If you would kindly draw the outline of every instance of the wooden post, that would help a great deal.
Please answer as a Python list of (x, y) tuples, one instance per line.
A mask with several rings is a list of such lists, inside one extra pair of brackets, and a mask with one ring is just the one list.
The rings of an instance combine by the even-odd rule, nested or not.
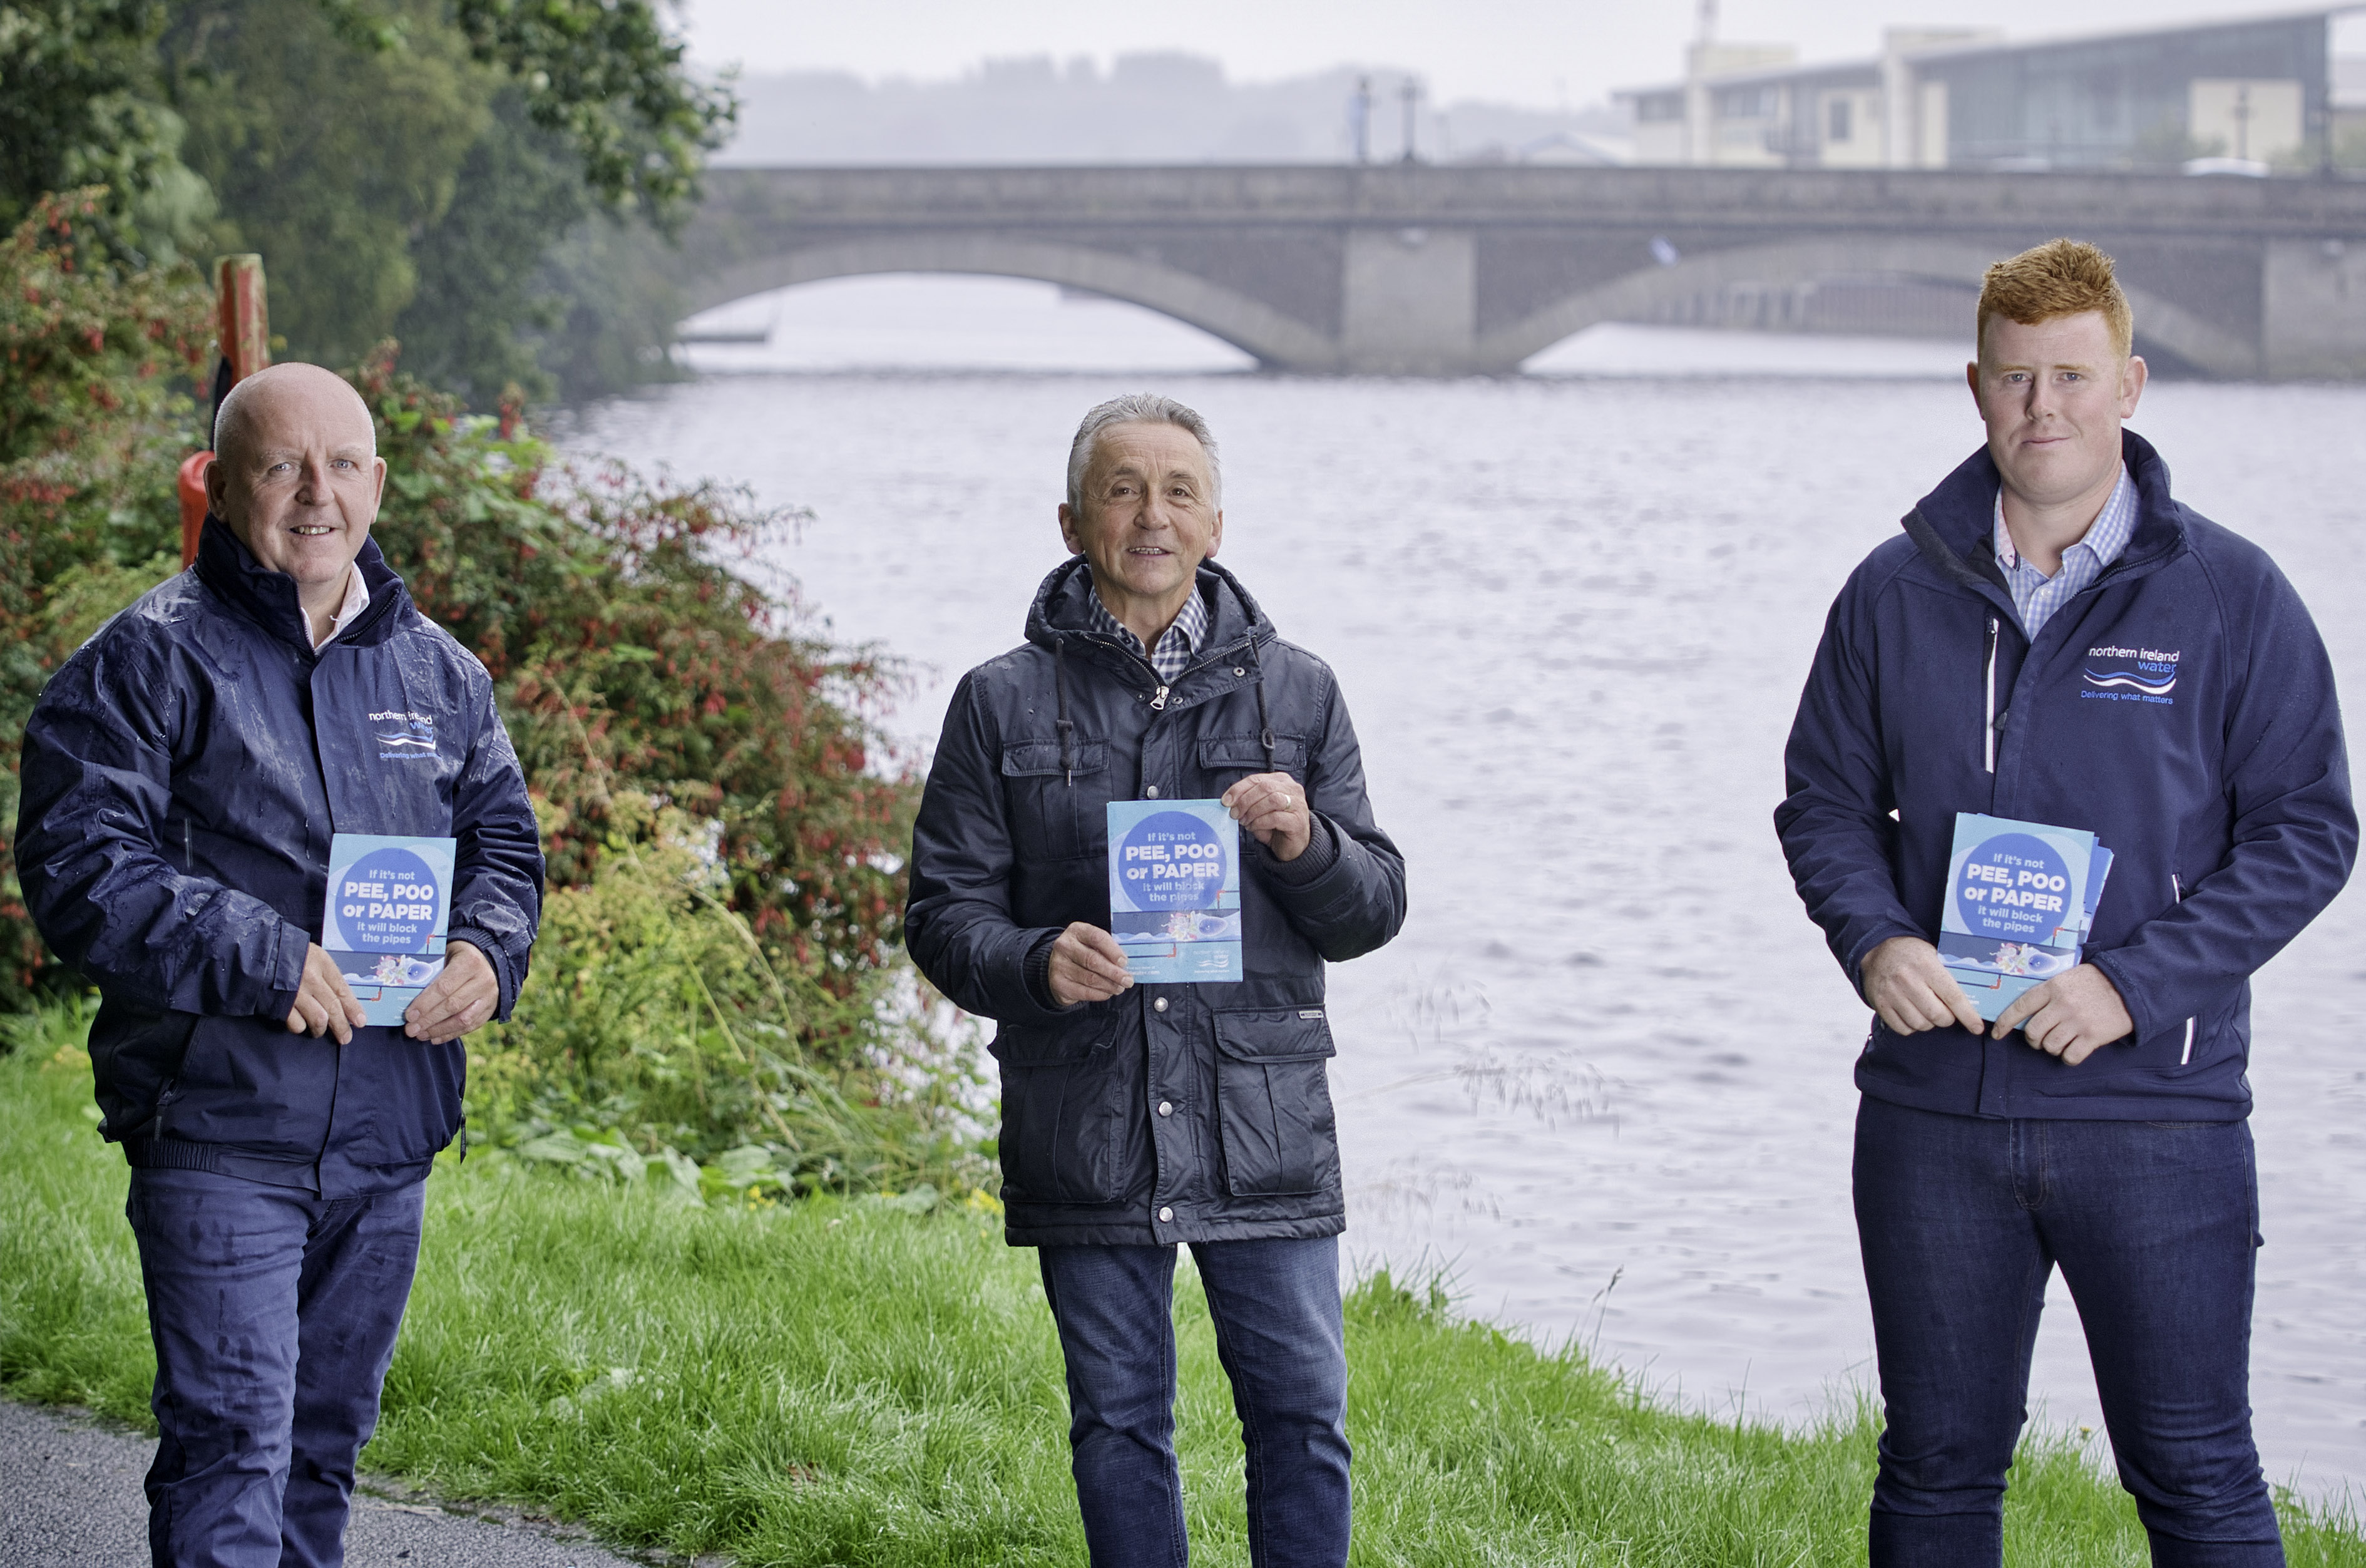
[[(212, 389), (215, 409), (231, 386), (271, 364), (265, 280), (261, 257), (252, 253), (217, 257), (218, 344), (220, 356)], [(204, 478), (213, 457), (209, 450), (192, 455), (180, 468), (177, 484), (182, 523), (182, 558), (185, 568), (195, 561), (208, 504)]]
[(218, 342), (223, 357), (230, 362), (232, 384), (270, 365), (264, 265), (260, 254), (245, 254), (220, 256), (216, 262), (219, 322)]

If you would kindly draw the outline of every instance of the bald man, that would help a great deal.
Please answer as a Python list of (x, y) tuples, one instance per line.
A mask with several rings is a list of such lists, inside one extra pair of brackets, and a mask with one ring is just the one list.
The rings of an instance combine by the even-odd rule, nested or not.
[[(132, 1170), (127, 1213), (139, 1245), (158, 1366), (153, 1399), (161, 1442), (147, 1480), (153, 1561), (161, 1568), (310, 1568), (339, 1563), (356, 1455), (372, 1429), (418, 1252), (425, 1175), (460, 1127), (466, 1034), (513, 1004), (538, 922), (543, 871), (535, 819), (484, 667), (417, 609), (369, 536), (386, 479), (367, 407), (341, 378), (291, 363), (242, 381), (221, 407), (197, 562), (110, 620), (49, 682), (26, 729), (17, 855), (28, 906), (43, 936), (103, 997), (90, 1041), (103, 1136), (121, 1145)], [(332, 833), (453, 839), (446, 964), (396, 1026), (374, 1026), (320, 940)]]

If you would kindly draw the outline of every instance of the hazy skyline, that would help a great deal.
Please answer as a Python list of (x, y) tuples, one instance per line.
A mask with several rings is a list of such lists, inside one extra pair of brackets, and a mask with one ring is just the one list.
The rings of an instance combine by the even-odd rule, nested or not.
[[(954, 79), (991, 58), (1091, 56), (1104, 68), (1117, 53), (1179, 49), (1220, 60), (1232, 81), (1271, 82), (1351, 63), (1421, 73), (1435, 97), (1581, 107), (1620, 87), (1673, 78), (1699, 18), (1692, 0), (1639, 5), (1549, 5), (1538, 0), (1468, 0), (1452, 6), (1397, 0), (1203, 0), (1194, 8), (1114, 7), (1084, 0), (1011, 0), (992, 9), (953, 0), (894, 0), (858, 8), (781, 4), (776, 0), (690, 0), (684, 8), (693, 57), (708, 66), (737, 62), (751, 73), (838, 69), (869, 79)], [(1717, 36), (1730, 40), (1795, 43), (1808, 61), (1862, 56), (1876, 51), (1884, 27), (1911, 25), (1995, 26), (2017, 39), (2060, 37), (2224, 17), (2289, 14), (2308, 9), (2282, 0), (2090, 0), (2069, 7), (2043, 0), (1720, 0)], [(2338, 49), (2366, 50), (2366, 17), (2338, 23)]]

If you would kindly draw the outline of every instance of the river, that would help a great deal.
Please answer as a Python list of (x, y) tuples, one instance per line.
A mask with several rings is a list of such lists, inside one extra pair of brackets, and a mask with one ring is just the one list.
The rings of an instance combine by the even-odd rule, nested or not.
[[(1848, 570), (1981, 434), (1947, 346), (1598, 332), (1512, 379), (1288, 379), (1238, 373), (1233, 352), (1121, 309), (891, 280), (785, 296), (772, 349), (701, 349), (702, 378), (579, 411), (561, 428), (579, 448), (737, 482), (812, 514), (778, 555), (832, 637), (901, 654), (914, 678), (889, 727), (921, 761), (961, 671), (1017, 643), (1032, 588), (1061, 554), (1053, 519), (1069, 433), (1093, 401), (1150, 386), (1200, 408), (1222, 442), (1227, 532), (1222, 555), (1290, 637), (1336, 667), (1361, 737), (1376, 811), (1408, 856), (1412, 917), (1394, 945), (1331, 974), (1351, 1257), (1406, 1276), (1444, 1269), (1464, 1308), (1557, 1343), (1575, 1336), (1668, 1399), (1798, 1423), (1872, 1386), (1871, 1341), (1847, 1193), (1853, 1057), (1867, 1021), (1793, 896), (1771, 829), (1784, 734), (1828, 604)], [(2366, 903), (2353, 888), (2257, 982), (2254, 1067), (2264, 1228), (2254, 1347), (2254, 1402), (2270, 1480), (2320, 1494), (2366, 1477)], [(2347, 689), (2366, 691), (2366, 388), (2157, 384), (2133, 424), (2165, 451), (2182, 498), (2268, 547), (2316, 613)], [(2034, 1362), (2033, 1409), (2057, 1427), (2101, 1427), (2075, 1309), (2056, 1278)]]

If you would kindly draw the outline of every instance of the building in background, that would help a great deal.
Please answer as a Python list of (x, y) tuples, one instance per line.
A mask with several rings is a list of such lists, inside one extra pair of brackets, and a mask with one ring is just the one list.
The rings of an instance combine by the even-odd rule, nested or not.
[(2336, 82), (2329, 44), (2332, 17), (2362, 6), (2048, 41), (2010, 43), (1993, 29), (1890, 29), (1878, 57), (1804, 66), (1789, 46), (1699, 42), (1689, 48), (1684, 81), (1617, 93), (1631, 123), (1637, 163), (1736, 166), (2132, 170), (2172, 169), (2206, 156), (2302, 171), (2329, 162), (2355, 90)]

